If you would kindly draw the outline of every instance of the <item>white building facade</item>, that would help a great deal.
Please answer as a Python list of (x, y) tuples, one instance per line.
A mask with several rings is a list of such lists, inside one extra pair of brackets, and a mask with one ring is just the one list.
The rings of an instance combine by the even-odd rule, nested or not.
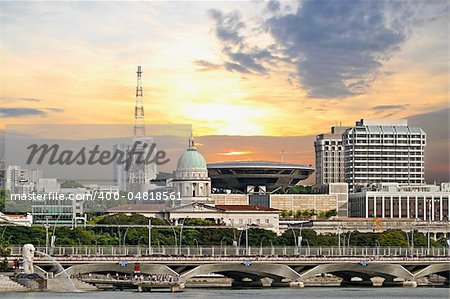
[(5, 188), (13, 193), (18, 194), (24, 194), (36, 191), (36, 188), (39, 180), (43, 175), (42, 169), (29, 169), (16, 165), (11, 165), (6, 168), (5, 175)]
[(349, 194), (349, 212), (351, 217), (372, 218), (407, 218), (425, 221), (449, 221), (450, 192), (442, 187), (433, 185), (411, 186), (402, 186), (396, 183), (384, 183), (374, 185), (367, 189), (357, 193)]
[(316, 184), (320, 185), (332, 183), (344, 182), (344, 148), (342, 144), (342, 135), (348, 127), (336, 126), (331, 127), (331, 133), (328, 133), (317, 135), (314, 144), (315, 150), (316, 172)]
[(344, 157), (344, 172), (345, 180), (349, 185), (349, 192), (356, 192), (371, 184), (383, 182), (410, 185), (422, 185), (425, 183), (424, 170), (424, 154), (426, 143), (426, 134), (421, 128), (408, 126), (407, 120), (363, 120), (356, 122), (356, 126), (346, 130), (343, 135)]

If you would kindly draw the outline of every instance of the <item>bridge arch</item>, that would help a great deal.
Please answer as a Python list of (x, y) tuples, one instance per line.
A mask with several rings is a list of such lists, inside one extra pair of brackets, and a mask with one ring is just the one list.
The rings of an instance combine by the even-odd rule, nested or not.
[[(66, 270), (69, 275), (74, 275), (90, 273), (103, 272), (119, 273), (134, 274), (134, 263), (130, 263), (125, 266), (121, 266), (116, 263), (99, 263), (97, 264), (82, 264), (70, 266)], [(163, 274), (174, 275), (178, 276), (178, 273), (174, 271), (165, 265), (161, 264), (140, 264), (140, 272), (143, 274)], [(55, 276), (62, 275), (61, 271)]]
[(389, 278), (396, 277), (401, 278), (405, 280), (412, 280), (414, 277), (412, 273), (406, 269), (402, 265), (396, 264), (390, 264), (370, 263), (365, 266), (358, 263), (336, 263), (334, 264), (322, 264), (315, 267), (304, 272), (300, 273), (298, 281), (302, 281), (319, 274), (325, 273), (329, 273), (341, 277), (345, 277), (350, 274), (359, 277), (380, 277)]
[(418, 271), (413, 274), (415, 279), (416, 279), (432, 274), (436, 274), (446, 278), (448, 281), (450, 278), (450, 263), (444, 263), (442, 264), (433, 264), (426, 267)]
[(203, 274), (214, 273), (221, 274), (233, 278), (233, 276), (250, 277), (256, 278), (257, 277), (262, 278), (267, 277), (278, 280), (283, 279), (287, 279), (293, 281), (299, 278), (299, 274), (287, 265), (279, 264), (255, 263), (247, 265), (240, 263), (231, 263), (227, 264), (203, 264), (198, 266), (193, 269), (181, 274), (180, 279), (184, 281), (192, 277)]

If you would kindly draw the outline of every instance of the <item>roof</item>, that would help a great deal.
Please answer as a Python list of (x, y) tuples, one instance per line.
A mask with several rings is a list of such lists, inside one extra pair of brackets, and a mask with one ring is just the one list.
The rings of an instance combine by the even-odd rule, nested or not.
[(267, 192), (280, 187), (288, 187), (293, 186), (306, 179), (314, 172), (315, 168), (311, 165), (307, 166), (305, 165), (279, 162), (257, 161), (231, 161), (229, 162), (222, 162), (210, 163), (207, 165), (208, 169), (208, 174), (211, 179), (213, 188), (224, 189), (232, 189), (239, 190), (245, 193), (257, 187), (265, 186)]
[(309, 169), (314, 170), (315, 168), (309, 165), (295, 164), (278, 162), (260, 161), (233, 161), (229, 162), (222, 162), (208, 163), (208, 169), (215, 168), (271, 168), (292, 169)]
[(107, 211), (110, 212), (128, 212), (132, 213), (133, 212), (137, 213), (148, 212), (159, 212), (167, 210), (169, 208), (167, 205), (161, 204), (125, 204), (127, 205), (122, 205), (113, 207), (108, 209)]
[(177, 171), (182, 170), (192, 170), (201, 169), (206, 171), (207, 167), (206, 166), (206, 162), (203, 156), (193, 148), (190, 148), (180, 157), (177, 163)]
[(214, 207), (227, 211), (254, 211), (273, 212), (281, 212), (280, 210), (264, 206), (252, 205), (217, 205)]

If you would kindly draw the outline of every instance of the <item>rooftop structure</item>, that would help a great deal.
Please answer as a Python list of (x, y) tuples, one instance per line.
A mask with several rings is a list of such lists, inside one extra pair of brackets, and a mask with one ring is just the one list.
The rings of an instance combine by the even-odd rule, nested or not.
[(168, 181), (169, 186), (173, 187), (175, 191), (179, 194), (180, 199), (179, 204), (185, 204), (194, 202), (213, 203), (210, 196), (211, 192), (211, 180), (208, 176), (208, 172), (205, 159), (196, 149), (193, 136), (191, 136), (189, 140), (189, 144), (188, 148), (180, 157), (177, 162), (177, 168), (175, 172), (175, 178)]
[(234, 190), (246, 193), (262, 193), (274, 191), (275, 189), (293, 186), (306, 179), (314, 172), (314, 167), (304, 165), (275, 162), (255, 161), (237, 161), (235, 162), (226, 162), (208, 163), (207, 167), (209, 175), (212, 181), (212, 187), (218, 189), (227, 189)]

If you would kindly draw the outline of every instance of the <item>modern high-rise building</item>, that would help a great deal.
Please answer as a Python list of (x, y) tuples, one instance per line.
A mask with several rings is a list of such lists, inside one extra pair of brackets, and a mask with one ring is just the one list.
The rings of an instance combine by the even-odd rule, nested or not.
[(397, 120), (369, 120), (363, 119), (356, 122), (356, 126), (346, 130), (343, 135), (344, 157), (344, 172), (345, 180), (349, 185), (349, 192), (358, 192), (362, 188), (375, 183), (397, 183), (403, 185), (422, 185), (425, 183), (424, 172), (424, 152), (426, 144), (426, 133), (419, 127), (414, 127), (408, 126), (407, 120), (403, 119)]
[(316, 171), (316, 185), (322, 185), (332, 183), (344, 182), (344, 149), (342, 143), (342, 135), (348, 127), (338, 126), (333, 126), (331, 129), (331, 133), (318, 134), (314, 143), (315, 149)]
[[(113, 179), (115, 186), (118, 186), (121, 191), (144, 192), (148, 192), (148, 190), (152, 188), (152, 180), (156, 179), (157, 173), (157, 165), (154, 163), (132, 163), (128, 170), (126, 168), (126, 164), (124, 163), (119, 164), (118, 161), (114, 161), (113, 170)], [(144, 159), (149, 156), (149, 161), (153, 159), (155, 155), (155, 149), (152, 153), (151, 145), (155, 143), (153, 137), (137, 137), (132, 139), (133, 144), (117, 144), (113, 146), (113, 152), (120, 151), (125, 153), (125, 158), (129, 159), (130, 157), (135, 162), (140, 155)], [(141, 145), (146, 144), (145, 148), (140, 147), (136, 148), (136, 152), (132, 154), (133, 147), (136, 142), (141, 142)]]
[(5, 189), (9, 190), (12, 193), (18, 193), (22, 194), (31, 192), (35, 191), (37, 184), (39, 179), (43, 177), (43, 173), (42, 169), (29, 169), (16, 165), (11, 165), (6, 168), (5, 175)]

